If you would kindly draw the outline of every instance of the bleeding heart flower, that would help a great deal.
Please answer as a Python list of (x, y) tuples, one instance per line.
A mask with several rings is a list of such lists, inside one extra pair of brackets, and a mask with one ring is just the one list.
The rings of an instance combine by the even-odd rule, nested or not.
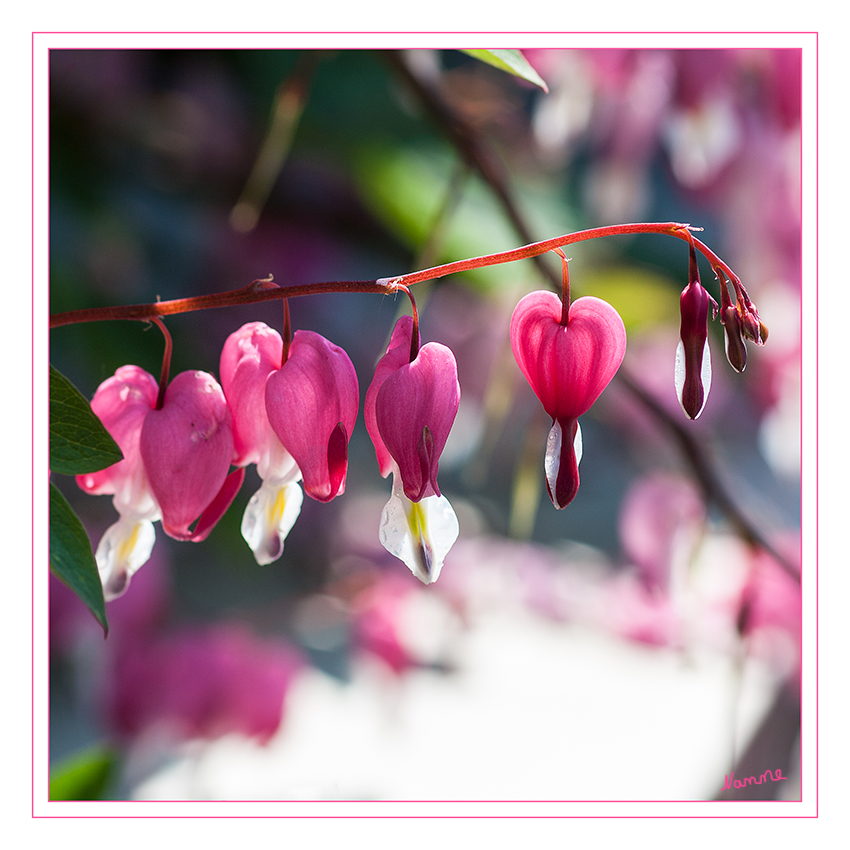
[(150, 558), (155, 540), (154, 522), (161, 518), (160, 508), (151, 489), (139, 449), (139, 439), (145, 417), (155, 408), (159, 387), (153, 376), (136, 366), (124, 366), (99, 386), (91, 403), (92, 409), (122, 450), (123, 460), (97, 472), (76, 476), (79, 488), (93, 495), (113, 494), (113, 503), (121, 518), (102, 535), (95, 556), (106, 600), (110, 601), (124, 593), (134, 572)]
[(376, 366), (372, 382), (367, 390), (364, 403), (364, 416), (366, 427), (375, 449), (381, 475), (386, 478), (392, 470), (393, 459), (383, 440), (377, 421), (376, 408), (377, 395), (385, 380), (392, 374), (410, 362), (410, 357), (413, 320), (411, 316), (403, 316), (396, 323), (386, 352)]
[[(91, 494), (111, 494), (120, 518), (101, 538), (95, 555), (107, 602), (125, 593), (134, 572), (149, 559), (155, 540), (154, 521), (162, 519), (164, 532), (178, 539), (199, 541), (204, 539), (229, 506), (244, 478), (244, 469), (227, 476), (233, 449), (230, 420), (222, 391), (213, 377), (203, 372), (187, 372), (178, 376), (167, 389), (162, 409), (157, 410), (158, 384), (150, 374), (135, 366), (124, 366), (98, 388), (91, 406), (120, 447), (125, 459), (101, 471), (77, 477), (77, 484)], [(198, 523), (191, 533), (188, 526), (197, 519)]]
[(320, 335), (310, 331), (299, 330), (294, 334), (286, 362), (268, 377), (265, 390), (266, 410), (272, 428), (282, 444), (295, 460), (303, 476), (305, 492), (317, 501), (327, 502), (344, 492), (347, 471), (348, 443), (355, 424), (359, 402), (359, 388), (354, 365), (343, 350)]
[(412, 332), (412, 318), (405, 316), (397, 323), (387, 353), (379, 363), (372, 383), (367, 394), (369, 415), (367, 421), (382, 471), (386, 477), (386, 451), (399, 468), (406, 497), (415, 502), (427, 496), (440, 495), (437, 479), (439, 460), (458, 410), (460, 395), (455, 356), (445, 345), (433, 342), (420, 347), (415, 358), (410, 363), (410, 347)]
[(364, 416), (383, 477), (393, 472), (392, 495), (382, 514), (378, 537), (385, 549), (404, 562), (422, 582), (431, 583), (438, 578), (445, 557), (459, 534), (457, 518), (448, 500), (441, 495), (437, 481), (439, 460), (458, 410), (460, 395), (456, 361), (450, 349), (438, 343), (429, 343), (419, 348), (414, 360), (410, 361), (413, 318), (405, 315), (396, 324), (386, 353), (377, 366), (365, 399)]
[(619, 314), (607, 303), (595, 297), (580, 297), (569, 306), (567, 324), (561, 324), (562, 301), (554, 292), (538, 291), (525, 296), (516, 306), (511, 323), (511, 345), (518, 365), (553, 421), (546, 448), (545, 472), (548, 492), (556, 509), (564, 508), (574, 499), (579, 487), (578, 465), (581, 449), (581, 438), (577, 419), (592, 406), (618, 370), (626, 350), (626, 331)]
[(294, 459), (285, 449), (272, 428), (266, 410), (265, 389), (268, 376), (281, 368), (283, 342), (279, 334), (261, 321), (245, 325), (228, 337), (222, 351), (220, 369), (223, 389), (232, 415), (235, 453), (233, 463), (241, 467), (255, 462), (262, 482), (260, 489), (253, 495), (244, 513), (241, 529), (259, 564), (272, 563), (282, 555), (285, 540), (300, 512), (304, 495), (298, 483), (301, 473)]
[[(181, 540), (201, 541), (207, 536), (233, 500), (244, 478), (244, 468), (227, 475), (234, 452), (231, 418), (222, 389), (212, 375), (201, 371), (187, 371), (178, 375), (166, 389), (162, 409), (147, 412), (141, 431), (139, 447), (151, 487), (161, 508), (163, 529), (168, 535)], [(192, 532), (188, 528), (197, 518), (198, 524)]]

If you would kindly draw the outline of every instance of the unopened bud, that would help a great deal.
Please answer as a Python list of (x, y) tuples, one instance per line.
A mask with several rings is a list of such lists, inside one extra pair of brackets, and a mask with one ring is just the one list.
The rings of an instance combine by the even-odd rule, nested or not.
[(741, 317), (741, 329), (744, 336), (758, 345), (762, 345), (766, 341), (768, 334), (768, 329), (760, 319), (756, 310), (752, 305), (747, 305), (744, 313)]
[(735, 306), (730, 305), (722, 309), (721, 318), (725, 333), (725, 346), (727, 359), (732, 367), (737, 372), (743, 372), (746, 366), (747, 356), (746, 346), (742, 334), (742, 325), (741, 318)]
[(680, 340), (677, 350), (675, 372), (675, 384), (679, 401), (689, 418), (696, 419), (702, 411), (709, 392), (711, 377), (710, 352), (707, 339), (707, 329), (708, 313), (711, 299), (708, 293), (697, 280), (693, 280), (683, 291), (680, 300), (681, 321)]

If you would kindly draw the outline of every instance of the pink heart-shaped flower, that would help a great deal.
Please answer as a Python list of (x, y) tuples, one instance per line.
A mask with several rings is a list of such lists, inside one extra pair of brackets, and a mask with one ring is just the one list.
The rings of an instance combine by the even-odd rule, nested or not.
[(266, 410), (271, 427), (284, 447), (295, 460), (302, 474), (306, 494), (321, 502), (327, 502), (344, 493), (348, 459), (348, 443), (354, 428), (359, 406), (359, 389), (355, 368), (345, 351), (313, 331), (298, 330), (294, 335), (286, 362), (268, 377), (265, 387)]
[(553, 428), (547, 447), (546, 470), (549, 493), (556, 508), (563, 508), (575, 497), (579, 484), (575, 443), (578, 431), (577, 419), (591, 407), (618, 370), (626, 351), (626, 332), (621, 318), (611, 305), (595, 297), (581, 297), (571, 304), (566, 325), (561, 324), (562, 306), (560, 297), (553, 292), (537, 291), (524, 297), (515, 308), (511, 323), (511, 345), (518, 365), (553, 421)]

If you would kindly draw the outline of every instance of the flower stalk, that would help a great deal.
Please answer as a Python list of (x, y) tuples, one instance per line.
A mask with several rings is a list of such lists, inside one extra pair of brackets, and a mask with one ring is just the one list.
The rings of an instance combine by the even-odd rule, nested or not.
[(615, 235), (642, 234), (668, 235), (690, 242), (704, 255), (715, 270), (721, 269), (732, 283), (747, 309), (743, 332), (759, 344), (766, 338), (766, 332), (740, 281), (731, 268), (703, 243), (691, 234), (697, 229), (681, 222), (621, 224), (585, 230), (526, 245), (516, 249), (453, 262), (399, 276), (368, 280), (324, 282), (298, 286), (279, 286), (268, 279), (256, 280), (245, 287), (225, 292), (146, 304), (83, 309), (55, 314), (50, 317), (50, 328), (95, 321), (118, 320), (151, 320), (157, 317), (223, 307), (260, 303), (279, 299), (329, 293), (361, 293), (394, 294), (417, 283), (479, 268), (532, 258), (571, 244)]

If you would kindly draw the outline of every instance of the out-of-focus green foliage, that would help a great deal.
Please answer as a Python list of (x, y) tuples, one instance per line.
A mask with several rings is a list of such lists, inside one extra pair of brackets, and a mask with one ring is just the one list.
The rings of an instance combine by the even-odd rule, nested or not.
[(610, 303), (618, 311), (628, 331), (645, 330), (664, 325), (675, 324), (678, 319), (678, 306), (672, 283), (663, 276), (635, 267), (616, 266), (602, 269), (589, 269), (581, 276), (581, 289)]
[(65, 759), (51, 771), (49, 786), (49, 797), (51, 801), (97, 800), (107, 799), (106, 794), (118, 764), (117, 755), (112, 749), (104, 746), (95, 746)]

